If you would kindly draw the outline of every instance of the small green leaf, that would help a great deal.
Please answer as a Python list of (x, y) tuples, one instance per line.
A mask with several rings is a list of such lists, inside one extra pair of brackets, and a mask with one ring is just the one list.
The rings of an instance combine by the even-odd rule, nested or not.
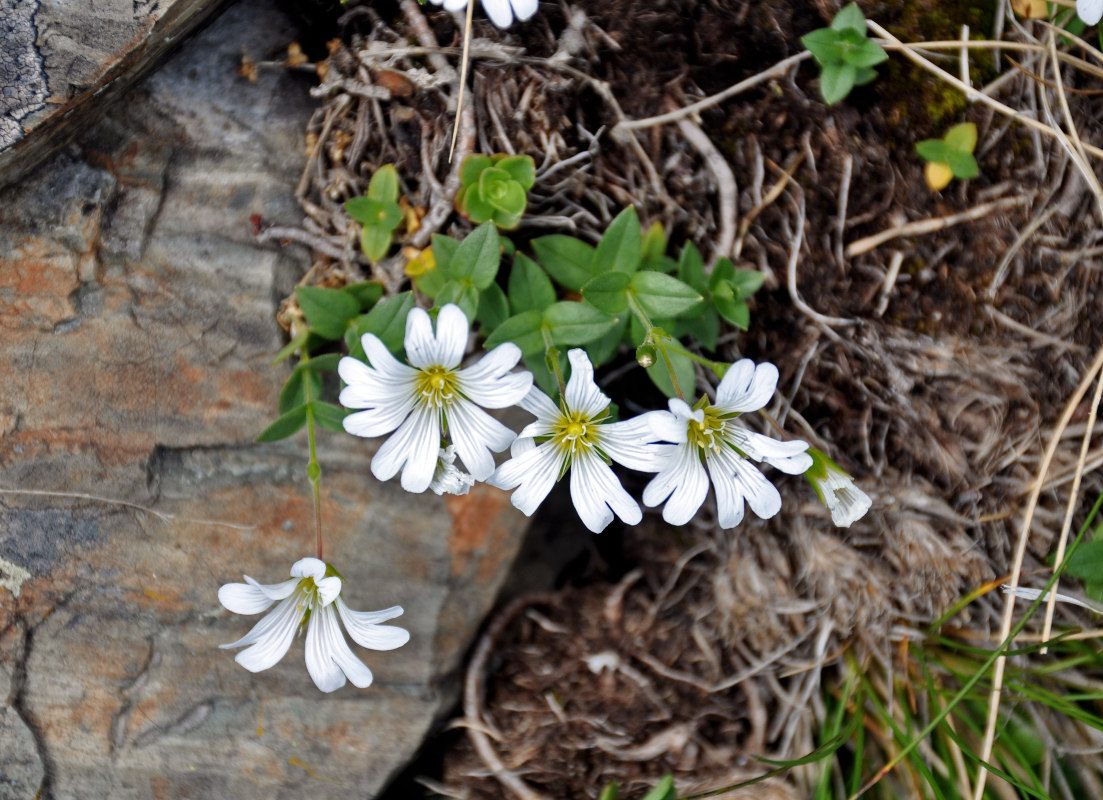
[(519, 313), (535, 309), (542, 310), (555, 301), (556, 297), (554, 288), (546, 273), (536, 262), (520, 253), (515, 256), (508, 283), (508, 295), (513, 313)]
[(685, 334), (692, 335), (703, 348), (709, 351), (716, 351), (720, 327), (719, 316), (713, 308), (709, 307), (701, 315), (694, 319), (681, 321), (682, 330)]
[(444, 285), (435, 299), (435, 305), (440, 308), (450, 303), (458, 306), (464, 313), (470, 323), (474, 320), (479, 305), (479, 290), (470, 283), (465, 281), (451, 280)]
[(298, 363), (295, 367), (295, 371), (303, 372), (306, 371), (313, 372), (336, 371), (341, 357), (341, 353), (326, 353)]
[(362, 312), (368, 310), (376, 304), (382, 296), (383, 292), (383, 288), (381, 283), (374, 281), (366, 281), (347, 285), (342, 290), (356, 299)]
[[(668, 349), (669, 357), (678, 381), (679, 387), (687, 397), (693, 394), (695, 383), (695, 374), (692, 360), (678, 352)], [(660, 355), (652, 366), (647, 368), (646, 370), (653, 383), (670, 399), (678, 396), (670, 377), (670, 373), (667, 367), (665, 359)]]
[(431, 238), (431, 245), (437, 270), (441, 271), (446, 276), (451, 276), (451, 265), (452, 259), (460, 243), (454, 238), (437, 234), (433, 234)]
[(510, 316), (509, 304), (505, 294), (497, 283), (493, 283), (480, 293), (476, 319), (480, 324), (484, 332), (489, 332), (495, 329)]
[(477, 153), (473, 153), (466, 156), (461, 163), (460, 172), (461, 185), (465, 188), (477, 184), (481, 173), (492, 166), (492, 161), (490, 157)]
[(313, 401), (309, 406), (317, 424), (326, 429), (337, 432), (344, 432), (342, 421), (349, 412), (341, 407), (321, 401)]
[(724, 285), (727, 290), (721, 289), (713, 293), (713, 300), (716, 310), (729, 322), (741, 330), (747, 330), (749, 326), (749, 310), (745, 301), (735, 296), (729, 285)]
[(654, 222), (643, 236), (641, 251), (643, 263), (651, 267), (662, 259), (665, 254), (668, 242), (665, 230), (660, 222)]
[(554, 342), (563, 345), (586, 345), (596, 340), (615, 326), (618, 322), (617, 318), (606, 314), (586, 303), (565, 301), (555, 303), (544, 310), (543, 318), (549, 329)]
[[(532, 374), (536, 385), (554, 400), (559, 394), (558, 382), (546, 364), (543, 355), (525, 357), (523, 361), (524, 365)], [(559, 352), (558, 357), (561, 372), (566, 371), (566, 353)]]
[(813, 56), (817, 63), (821, 68), (828, 64), (834, 64), (841, 63), (843, 59), (838, 33), (828, 28), (822, 28), (811, 32), (801, 38), (801, 43)]
[(749, 297), (758, 291), (764, 283), (765, 279), (765, 275), (757, 270), (735, 269), (730, 282), (738, 297), (745, 298)]
[(619, 786), (615, 780), (611, 780), (603, 787), (598, 799), (599, 800), (619, 800)]
[(947, 161), (955, 177), (962, 179), (970, 179), (979, 176), (979, 167), (972, 153), (951, 150)]
[(877, 78), (877, 72), (871, 67), (860, 66), (856, 68), (854, 83), (855, 86), (860, 86), (868, 84)]
[(535, 182), (535, 164), (533, 158), (528, 155), (516, 155), (503, 158), (495, 162), (494, 166), (509, 173), (512, 179), (518, 183), (525, 191), (530, 190)]
[(449, 275), (439, 265), (435, 268), (427, 271), (413, 279), (414, 284), (421, 293), (431, 298), (436, 298), (443, 287), (450, 279)]
[(671, 276), (651, 271), (643, 271), (632, 275), (630, 283), (631, 290), (645, 312), (653, 318), (673, 318), (696, 308), (704, 298), (689, 285)]
[(866, 29), (865, 18), (857, 4), (852, 2), (839, 11), (833, 19), (830, 26), (832, 30), (839, 32), (849, 28), (858, 30), (865, 34)]
[(494, 216), (496, 209), (483, 196), (479, 190), (478, 183), (464, 190), (462, 194), (457, 196), (457, 208), (471, 221), (477, 224), (481, 224), (490, 221)]
[(387, 254), (393, 243), (393, 234), (391, 230), (380, 226), (363, 225), (361, 232), (360, 243), (362, 252), (371, 262), (377, 262)]
[(640, 264), (642, 248), (642, 239), (637, 212), (633, 206), (628, 206), (611, 222), (596, 249), (592, 269), (595, 275), (610, 271), (617, 271), (630, 274), (637, 271)]
[(887, 53), (876, 43), (866, 38), (863, 34), (857, 41), (852, 42), (851, 47), (844, 49), (843, 56), (844, 61), (857, 67), (870, 67), (882, 63), (888, 59)]
[(317, 287), (301, 286), (296, 289), (296, 298), (312, 331), (325, 339), (334, 340), (342, 338), (348, 321), (357, 316), (360, 310), (359, 304), (355, 298), (340, 290)]
[[(582, 292), (583, 298), (596, 308), (608, 314), (617, 314), (625, 310), (627, 306), (626, 290), (629, 284), (630, 276), (622, 272), (610, 272), (597, 275), (583, 287)], [(659, 275), (651, 272), (636, 274), (646, 274)]]
[(854, 86), (856, 82), (856, 66), (846, 63), (823, 64), (820, 82), (821, 95), (828, 105), (833, 105), (846, 97)]
[(396, 169), (393, 164), (384, 164), (373, 174), (368, 186), (367, 195), (370, 199), (387, 204), (396, 204), (399, 196), (399, 181)]
[(277, 353), (272, 362), (273, 366), (285, 360), (303, 347), (310, 335), (309, 330), (302, 330), (292, 339)]
[(974, 153), (978, 134), (976, 125), (971, 122), (965, 122), (952, 126), (944, 135), (943, 140), (950, 149), (965, 153)]
[(565, 288), (575, 291), (581, 291), (583, 285), (593, 277), (594, 273), (591, 268), (594, 258), (594, 247), (576, 238), (557, 234), (534, 239), (531, 244), (538, 261), (552, 278)]
[(500, 246), (498, 232), (493, 224), (485, 223), (477, 228), (464, 239), (450, 259), (449, 273), (455, 280), (468, 281), (477, 289), (484, 290), (495, 280), (500, 260)]
[(1071, 555), (1066, 571), (1071, 575), (1087, 582), (1103, 582), (1103, 538), (1090, 541), (1082, 542)]
[(283, 414), (303, 404), (305, 400), (303, 386), (304, 376), (302, 371), (295, 369), (290, 375), (287, 381), (281, 390), (278, 401), (278, 413)]
[(544, 340), (541, 331), (543, 320), (542, 310), (534, 309), (516, 315), (505, 320), (486, 338), (485, 347), (489, 349), (504, 342), (511, 341), (519, 347), (526, 358), (542, 355), (545, 349)]
[(306, 423), (306, 405), (300, 405), (283, 414), (257, 437), (256, 442), (271, 442), (283, 439), (291, 436), (303, 427)]
[(927, 161), (932, 162), (948, 163), (950, 155), (953, 152), (943, 139), (927, 139), (919, 142), (914, 146), (918, 154)]
[(699, 250), (692, 242), (687, 242), (680, 255), (677, 272), (677, 277), (703, 295), (709, 289), (704, 271), (704, 262)]
[(590, 358), (591, 362), (595, 368), (611, 361), (619, 351), (620, 344), (626, 333), (629, 321), (627, 314), (607, 333), (585, 346), (586, 351)]
[(357, 343), (363, 334), (372, 332), (392, 352), (399, 352), (403, 346), (407, 316), (414, 306), (413, 294), (408, 291), (381, 301), (367, 314), (358, 318), (355, 328)]

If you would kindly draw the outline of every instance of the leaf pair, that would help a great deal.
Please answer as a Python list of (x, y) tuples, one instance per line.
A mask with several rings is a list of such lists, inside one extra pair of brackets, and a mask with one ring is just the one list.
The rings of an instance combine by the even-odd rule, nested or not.
[(360, 242), (362, 250), (369, 260), (375, 262), (384, 257), (392, 245), (394, 231), (402, 220), (402, 210), (398, 203), (399, 193), (398, 175), (393, 165), (385, 164), (372, 175), (366, 196), (354, 198), (345, 203), (345, 211), (362, 226)]
[(503, 242), (494, 224), (488, 222), (479, 226), (460, 243), (452, 238), (434, 234), (432, 238), (432, 259), (435, 265), (414, 279), (419, 291), (434, 299), (437, 306), (453, 303), (459, 306), (471, 321), (484, 316), (480, 310), (486, 305), (492, 317), (501, 312), (505, 297), (495, 282), (499, 267)]
[(960, 179), (969, 179), (979, 176), (979, 167), (973, 154), (977, 140), (977, 129), (975, 123), (967, 122), (952, 126), (941, 139), (927, 139), (916, 144), (916, 151), (928, 162), (925, 169), (925, 177), (931, 191), (939, 191), (947, 185), (954, 176)]
[(875, 65), (887, 60), (887, 54), (880, 46), (867, 37), (865, 18), (856, 3), (851, 3), (837, 13), (829, 27), (813, 31), (801, 38), (802, 44), (811, 52), (821, 69), (820, 86), (821, 95), (827, 104), (831, 105), (845, 98), (854, 87), (869, 83), (876, 78)]

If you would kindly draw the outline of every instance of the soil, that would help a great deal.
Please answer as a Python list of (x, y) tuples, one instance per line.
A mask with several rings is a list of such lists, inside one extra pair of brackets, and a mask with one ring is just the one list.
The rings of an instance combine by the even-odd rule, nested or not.
[[(724, 336), (722, 356), (772, 361), (782, 373), (776, 410), (794, 432), (834, 455), (874, 499), (875, 510), (849, 530), (836, 529), (799, 479), (780, 481), (786, 506), (778, 517), (722, 532), (706, 519), (677, 531), (650, 517), (639, 529), (603, 533), (604, 557), (577, 558), (552, 593), (505, 605), (490, 634), (491, 654), (473, 666), (479, 720), (464, 723), (491, 730), (492, 749), (538, 798), (594, 797), (614, 778), (630, 798), (670, 771), (683, 792), (722, 786), (765, 770), (750, 754), (787, 759), (813, 750), (822, 689), (845, 651), (861, 662), (875, 661), (901, 639), (896, 626), (932, 620), (962, 596), (1008, 572), (1022, 512), (1044, 445), (1102, 340), (1097, 210), (1091, 191), (1058, 144), (973, 103), (896, 54), (879, 69), (880, 77), (833, 107), (824, 106), (811, 62), (704, 111), (693, 121), (735, 175), (738, 219), (750, 221), (737, 243), (737, 266), (762, 270), (768, 281), (753, 303), (751, 330)], [(594, 240), (623, 204), (635, 203), (645, 224), (661, 222), (676, 245), (692, 239), (708, 254), (721, 229), (717, 175), (677, 124), (645, 128), (631, 142), (609, 134), (619, 119), (603, 84), (628, 120), (653, 116), (718, 92), (802, 51), (799, 36), (829, 23), (838, 6), (830, 0), (581, 0), (570, 5), (544, 3), (531, 22), (500, 33), (475, 12), (474, 40), (523, 48), (474, 61), (475, 150), (531, 152), (539, 166), (580, 157), (534, 190), (517, 245), (557, 227)], [(341, 116), (333, 129), (347, 131), (337, 154), (330, 143), (312, 191), (319, 231), (338, 243), (346, 233), (323, 209), (359, 189), (379, 162), (396, 162), (414, 201), (430, 206), (426, 170), (444, 183), (450, 168), (440, 154), (450, 130), (441, 91), (416, 91), (384, 108), (391, 126), (359, 149), (363, 161), (342, 162), (364, 123)], [(863, 12), (905, 41), (958, 39), (963, 23), (976, 35), (992, 32), (994, 3), (899, 0), (861, 3)], [(927, 188), (915, 143), (963, 120), (978, 124), (980, 177), (935, 193)], [(437, 789), (456, 798), (501, 798), (507, 793), (467, 736), (446, 735)], [(1041, 568), (1054, 545), (1079, 442), (1070, 438), (1049, 474), (1066, 477), (1044, 493), (1024, 564), (1029, 575)], [(368, 41), (402, 41), (412, 36), (398, 6), (349, 12), (342, 31), (350, 50), (331, 57), (331, 70)], [(1012, 71), (996, 95), (1014, 108), (1039, 108), (1038, 66), (1000, 67), (983, 51), (970, 61), (974, 87)], [(904, 223), (953, 215), (992, 203), (995, 210), (942, 230), (890, 240), (860, 255), (846, 256), (848, 245)], [(1061, 75), (1081, 137), (1099, 144), (1101, 100), (1079, 90), (1089, 78), (1069, 68)], [(957, 621), (984, 634), (995, 629), (1004, 601), (989, 595), (968, 606)], [(427, 5), (428, 24), (440, 44), (458, 46), (461, 34), (451, 16)], [(746, 796), (806, 796), (799, 771)], [(787, 272), (799, 228), (804, 232), (792, 282)], [(1087, 475), (1082, 496), (1099, 494), (1099, 476)], [(958, 53), (933, 58), (957, 75)], [(1042, 37), (1042, 29), (1028, 26), (1009, 38)], [(619, 377), (604, 388), (614, 396), (626, 386)], [(1072, 419), (1084, 427), (1086, 402)], [(661, 402), (632, 391), (636, 402)]]

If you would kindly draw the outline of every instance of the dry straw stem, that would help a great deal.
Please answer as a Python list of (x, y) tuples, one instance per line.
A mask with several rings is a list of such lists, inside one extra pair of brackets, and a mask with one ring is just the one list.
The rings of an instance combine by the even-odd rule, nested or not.
[[(910, 47), (905, 45), (891, 33), (872, 20), (867, 20), (867, 27), (888, 44), (901, 51), (910, 60), (965, 93), (967, 99), (971, 101), (979, 101), (1027, 126), (1052, 137), (1060, 138), (1063, 134), (1052, 127), (1022, 113), (980, 92), (936, 65)], [(1103, 159), (1103, 149), (1088, 145), (1084, 145), (1085, 151), (1098, 158)], [(955, 49), (963, 45), (959, 40), (952, 43)]]
[[(1036, 475), (1034, 485), (1026, 506), (1018, 538), (1010, 576), (1007, 583), (1012, 589), (1018, 588), (1029, 534), (1046, 475), (1058, 448), (1064, 431), (1096, 375), (1103, 367), (1103, 348), (1101, 346), (1074, 393), (1069, 399), (1048, 443)], [(993, 748), (1007, 656), (1001, 655), (994, 664), (988, 714), (984, 737), (979, 758), (982, 763), (990, 759)], [(1011, 632), (1015, 603), (1014, 594), (1008, 594), (1005, 600), (998, 641), (1005, 641)], [(987, 768), (981, 768), (974, 794), (974, 800), (981, 800), (987, 777)]]

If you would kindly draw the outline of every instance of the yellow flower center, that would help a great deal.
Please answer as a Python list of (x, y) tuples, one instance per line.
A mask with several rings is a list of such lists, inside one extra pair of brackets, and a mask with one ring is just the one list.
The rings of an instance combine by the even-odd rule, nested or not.
[(711, 450), (717, 453), (724, 442), (723, 433), (725, 421), (714, 407), (705, 407), (703, 421), (699, 422), (693, 419), (689, 421), (687, 429), (687, 439), (690, 444), (702, 450)]
[(572, 412), (563, 414), (553, 429), (553, 439), (561, 450), (568, 452), (573, 456), (579, 449), (593, 447), (597, 442), (597, 427), (589, 417), (576, 412)]
[(457, 392), (455, 375), (450, 369), (438, 366), (434, 366), (423, 369), (419, 374), (415, 383), (416, 390), (425, 405), (438, 409), (442, 408), (453, 401)]

